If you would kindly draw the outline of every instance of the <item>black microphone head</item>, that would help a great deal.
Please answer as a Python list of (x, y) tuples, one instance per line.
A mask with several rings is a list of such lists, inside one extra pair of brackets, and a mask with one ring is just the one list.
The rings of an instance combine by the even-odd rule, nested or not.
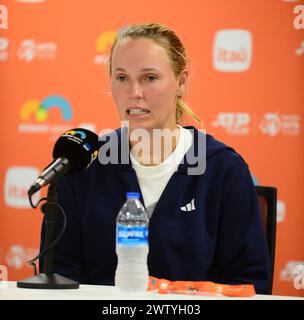
[(98, 135), (86, 129), (80, 128), (76, 128), (64, 132), (56, 142), (54, 147), (53, 154), (53, 158), (56, 159), (62, 157), (67, 158), (69, 162), (68, 170), (64, 174), (73, 174), (86, 169), (90, 166), (93, 161), (97, 158), (99, 146)]

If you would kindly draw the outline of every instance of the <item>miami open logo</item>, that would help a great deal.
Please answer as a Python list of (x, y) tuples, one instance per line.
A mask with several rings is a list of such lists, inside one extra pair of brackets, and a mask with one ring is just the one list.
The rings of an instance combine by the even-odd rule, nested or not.
[(60, 96), (49, 96), (41, 101), (39, 100), (30, 100), (25, 103), (22, 107), (20, 113), (20, 117), (22, 121), (28, 121), (33, 115), (37, 122), (43, 122), (47, 120), (49, 110), (52, 108), (59, 108), (61, 112), (64, 121), (68, 121), (72, 119), (72, 110), (67, 100)]
[[(79, 144), (81, 144), (84, 149), (88, 152), (90, 152), (92, 148), (92, 147), (89, 143), (85, 141), (86, 137), (86, 133), (84, 131), (78, 130), (70, 130), (61, 135), (64, 137), (68, 137), (72, 140)], [(91, 160), (89, 165), (88, 166), (96, 159), (98, 155), (98, 151), (96, 149), (91, 155)]]
[[(73, 115), (73, 111), (71, 106), (67, 99), (61, 96), (57, 95), (48, 96), (42, 100), (34, 99), (27, 100), (22, 106), (20, 110), (20, 118), (21, 122), (18, 127), (18, 132), (23, 133), (29, 133), (33, 134), (42, 133), (52, 133), (57, 134), (68, 130), (72, 126), (71, 122)], [(59, 110), (60, 118), (60, 123), (50, 123), (49, 116), (53, 109)]]

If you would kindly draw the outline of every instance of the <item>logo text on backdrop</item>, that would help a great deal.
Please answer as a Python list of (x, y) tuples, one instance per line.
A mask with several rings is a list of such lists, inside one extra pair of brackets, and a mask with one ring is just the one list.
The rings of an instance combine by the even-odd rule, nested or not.
[(8, 10), (6, 6), (0, 4), (0, 30), (4, 30), (8, 29)]

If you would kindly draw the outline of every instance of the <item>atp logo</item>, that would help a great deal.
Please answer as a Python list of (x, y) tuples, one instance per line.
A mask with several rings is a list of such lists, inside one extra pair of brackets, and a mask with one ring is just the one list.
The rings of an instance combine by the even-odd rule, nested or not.
[(116, 32), (111, 30), (107, 31), (105, 31), (98, 36), (96, 43), (96, 48), (97, 54), (94, 59), (94, 63), (97, 64), (107, 64), (109, 59), (110, 49), (113, 43), (116, 36)]
[(212, 126), (215, 128), (224, 128), (228, 134), (235, 135), (248, 135), (250, 131), (250, 127), (251, 117), (249, 113), (243, 112), (239, 112), (235, 113), (233, 112), (220, 112), (217, 116), (217, 118), (212, 122)]
[(72, 109), (68, 101), (64, 98), (60, 96), (49, 96), (41, 101), (37, 100), (28, 100), (22, 107), (20, 113), (20, 117), (22, 121), (28, 121), (33, 115), (37, 122), (43, 122), (47, 120), (49, 110), (52, 108), (59, 108), (61, 112), (64, 121), (70, 121), (72, 118)]

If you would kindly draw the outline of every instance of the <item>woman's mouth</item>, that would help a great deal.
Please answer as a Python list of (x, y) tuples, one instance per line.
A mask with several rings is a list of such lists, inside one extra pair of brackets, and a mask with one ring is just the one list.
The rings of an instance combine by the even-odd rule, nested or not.
[(140, 108), (131, 108), (127, 109), (127, 119), (132, 120), (144, 120), (150, 117), (151, 114), (149, 110), (148, 109)]
[(150, 113), (150, 111), (146, 109), (142, 108), (129, 108), (127, 111), (128, 114), (131, 115), (145, 115)]

